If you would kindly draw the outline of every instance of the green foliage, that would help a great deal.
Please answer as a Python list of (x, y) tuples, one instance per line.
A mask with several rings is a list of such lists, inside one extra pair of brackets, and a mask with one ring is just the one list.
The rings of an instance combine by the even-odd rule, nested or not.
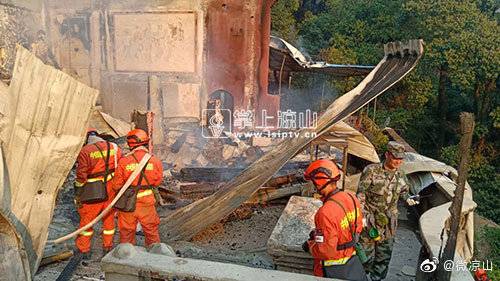
[(497, 106), (490, 114), (491, 119), (492, 117), (493, 127), (496, 129), (500, 129), (500, 106)]
[(500, 263), (500, 227), (495, 227), (483, 226), (479, 231), (475, 240), (477, 245), (480, 246), (480, 249), (486, 252), (479, 252), (475, 254), (475, 259), (479, 260), (483, 262), (490, 261), (493, 265), (493, 270), (488, 272), (488, 275), (491, 280), (500, 280), (500, 270), (498, 266)]
[[(399, 20), (401, 3), (400, 1), (375, 1), (365, 0), (359, 1), (354, 5), (349, 1), (326, 0), (326, 10), (322, 13), (311, 15), (304, 20), (301, 24), (299, 33), (303, 39), (304, 47), (314, 56), (319, 54), (322, 49), (326, 49), (331, 47), (341, 50), (347, 51), (345, 54), (348, 60), (351, 52), (357, 53), (356, 60), (352, 63), (367, 64), (375, 64), (379, 61), (383, 54), (381, 47), (383, 43), (393, 40), (400, 37), (401, 31), (396, 24)], [(333, 60), (339, 57), (332, 57)]]
[[(489, 159), (480, 155), (476, 155), (476, 151), (472, 151), (471, 154), (469, 168), (469, 175), (468, 182), (472, 187), (474, 201), (479, 202), (477, 210), (480, 214), (500, 224), (500, 203), (500, 198), (498, 195), (500, 192), (500, 175), (495, 167), (489, 164)], [(457, 167), (459, 163), (459, 154), (458, 145), (453, 145), (442, 148), (440, 158), (442, 161), (452, 166)]]
[(493, 166), (485, 164), (481, 165), (471, 166), (469, 173), (469, 182), (473, 189), (474, 200), (479, 203), (477, 209), (480, 214), (500, 224), (500, 203), (500, 198), (498, 195), (500, 192), (500, 175)]
[(271, 21), (273, 34), (286, 40), (291, 43), (295, 43), (297, 39), (298, 31), (296, 27), (296, 20), (294, 14), (299, 10), (300, 0), (288, 0), (286, 1), (279, 1), (274, 4), (271, 11), (272, 23)]
[(459, 158), (458, 147), (457, 145), (453, 145), (451, 146), (443, 147), (441, 150), (441, 154), (440, 156), (441, 160), (451, 166), (456, 167), (458, 166)]
[(406, 24), (413, 27), (408, 30), (410, 37), (423, 38), (426, 43), (426, 54), (419, 66), (425, 68), (431, 75), (438, 69), (445, 68), (451, 83), (459, 89), (459, 91), (469, 96), (475, 103), (475, 112), (479, 120), (483, 120), (483, 115), (487, 115), (489, 106), (496, 89), (494, 81), (498, 78), (498, 73), (500, 62), (500, 28), (497, 22), (481, 11), (480, 6), (489, 11), (490, 4), (485, 1), (481, 3), (469, 0), (463, 1), (456, 1), (410, 0), (405, 3), (404, 8), (406, 15)]
[(380, 129), (375, 122), (373, 122), (370, 118), (366, 118), (366, 114), (361, 114), (361, 122), (363, 127), (366, 131), (364, 133), (373, 145), (377, 151), (386, 151), (387, 145), (389, 141), (388, 137), (384, 134), (382, 133)]
[[(390, 41), (422, 38), (426, 42), (424, 55), (413, 72), (377, 99), (376, 112), (373, 102), (368, 113), (379, 127), (390, 126), (402, 135), (419, 153), (442, 160), (456, 167), (457, 163), (456, 145), (459, 141), (459, 113), (464, 111), (473, 112), (476, 117), (476, 130), (474, 136), (469, 181), (474, 191), (474, 198), (479, 203), (478, 212), (494, 220), (500, 218), (497, 199), (500, 186), (499, 177), (500, 153), (500, 93), (498, 88), (500, 64), (500, 35), (498, 4), (497, 0), (466, 0), (462, 1), (448, 0), (404, 0), (384, 1), (362, 0), (358, 1), (330, 0), (300, 0), (298, 6), (290, 4), (295, 14), (296, 41), (315, 59), (342, 64), (376, 64), (383, 56), (383, 44)], [(327, 83), (343, 94), (356, 85), (359, 80), (351, 78), (339, 79), (329, 78)], [(286, 0), (278, 0), (277, 4), (289, 2)]]

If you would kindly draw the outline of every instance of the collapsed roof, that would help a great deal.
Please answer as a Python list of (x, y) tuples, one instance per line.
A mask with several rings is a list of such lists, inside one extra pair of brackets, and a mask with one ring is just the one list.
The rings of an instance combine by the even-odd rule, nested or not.
[(270, 45), (270, 69), (281, 70), (288, 72), (312, 72), (323, 73), (339, 77), (360, 76), (366, 76), (375, 66), (351, 65), (332, 64), (325, 62), (317, 62), (313, 60), (286, 41), (276, 36), (271, 36)]
[(169, 216), (161, 219), (160, 230), (162, 241), (168, 241), (192, 238), (196, 233), (217, 222), (228, 215), (247, 200), (287, 162), (313, 140), (305, 136), (312, 132), (320, 136), (330, 130), (333, 126), (358, 110), (403, 78), (415, 67), (423, 52), (423, 40), (411, 40), (405, 43), (393, 42), (384, 45), (385, 56), (374, 70), (360, 82), (358, 86), (334, 101), (320, 117), (314, 130), (304, 128), (298, 131), (300, 137), (286, 139), (253, 163), (240, 174), (222, 186), (217, 192), (210, 196), (177, 210)]

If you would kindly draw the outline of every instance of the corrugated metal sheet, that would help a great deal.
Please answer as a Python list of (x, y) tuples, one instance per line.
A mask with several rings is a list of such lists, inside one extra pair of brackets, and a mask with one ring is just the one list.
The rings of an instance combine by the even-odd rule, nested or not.
[(275, 36), (271, 36), (270, 46), (269, 44), (270, 52), (270, 69), (280, 70), (283, 64), (283, 70), (287, 72), (316, 72), (328, 74), (341, 77), (358, 76), (364, 76), (374, 69), (374, 66), (352, 65), (343, 65), (324, 62), (314, 61), (285, 40)]
[(41, 258), (47, 237), (48, 226), (52, 218), (57, 191), (64, 181), (75, 160), (84, 140), (87, 125), (98, 95), (98, 91), (78, 82), (66, 74), (42, 63), (39, 59), (19, 45), (12, 79), (9, 89), (10, 101), (9, 106), (11, 110), (1, 134), (10, 181), (10, 185), (4, 185), (0, 205), (0, 211), (14, 226), (24, 245), (32, 274), (36, 271)]

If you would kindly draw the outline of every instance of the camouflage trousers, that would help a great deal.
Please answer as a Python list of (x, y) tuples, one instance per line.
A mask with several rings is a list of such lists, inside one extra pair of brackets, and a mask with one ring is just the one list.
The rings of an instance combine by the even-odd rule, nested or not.
[(366, 273), (370, 275), (371, 280), (375, 281), (382, 280), (386, 277), (392, 253), (394, 241), (394, 237), (377, 242), (370, 239), (361, 239), (362, 245), (368, 259), (366, 263), (363, 264)]

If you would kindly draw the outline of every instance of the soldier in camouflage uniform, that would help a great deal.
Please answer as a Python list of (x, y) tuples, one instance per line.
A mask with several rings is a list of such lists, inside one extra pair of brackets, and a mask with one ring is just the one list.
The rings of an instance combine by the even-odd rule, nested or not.
[(397, 226), (398, 213), (397, 204), (399, 198), (403, 199), (411, 206), (419, 203), (410, 198), (406, 177), (398, 168), (403, 162), (405, 148), (402, 144), (392, 141), (388, 143), (388, 150), (385, 154), (385, 162), (369, 165), (363, 170), (357, 192), (357, 195), (361, 203), (363, 215), (365, 219), (363, 219), (364, 229), (361, 235), (361, 242), (366, 253), (368, 260), (364, 265), (366, 273), (370, 275), (372, 281), (378, 280), (382, 280), (386, 277), (393, 247), (395, 233)]

